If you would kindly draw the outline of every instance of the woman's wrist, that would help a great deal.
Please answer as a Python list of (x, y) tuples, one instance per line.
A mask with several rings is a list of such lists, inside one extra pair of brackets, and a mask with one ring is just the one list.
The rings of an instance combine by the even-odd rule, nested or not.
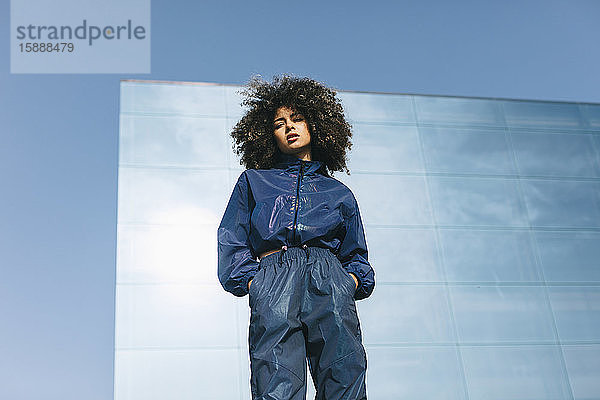
[(358, 287), (358, 283), (359, 284), (358, 280), (355, 274), (350, 272), (348, 272), (349, 274), (355, 282), (355, 291)]

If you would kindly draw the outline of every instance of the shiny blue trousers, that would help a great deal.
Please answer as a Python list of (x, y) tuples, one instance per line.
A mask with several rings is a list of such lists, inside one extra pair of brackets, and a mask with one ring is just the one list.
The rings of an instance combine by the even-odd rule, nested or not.
[(305, 246), (283, 249), (260, 259), (259, 269), (250, 286), (249, 300), (251, 311), (249, 338), (252, 400), (306, 400), (306, 358), (317, 393), (316, 400), (366, 400), (366, 374), (367, 362), (354, 300), (355, 283), (352, 277), (345, 271), (337, 258), (329, 249)]

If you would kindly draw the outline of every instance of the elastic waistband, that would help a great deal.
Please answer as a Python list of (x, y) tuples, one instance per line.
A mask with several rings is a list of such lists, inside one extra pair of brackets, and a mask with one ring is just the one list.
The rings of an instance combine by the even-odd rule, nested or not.
[(297, 259), (299, 258), (306, 259), (314, 257), (324, 257), (335, 256), (333, 252), (330, 249), (326, 248), (307, 246), (303, 247), (299, 246), (288, 246), (264, 257), (260, 261), (260, 268), (262, 268), (276, 264), (280, 264), (284, 261), (290, 259)]

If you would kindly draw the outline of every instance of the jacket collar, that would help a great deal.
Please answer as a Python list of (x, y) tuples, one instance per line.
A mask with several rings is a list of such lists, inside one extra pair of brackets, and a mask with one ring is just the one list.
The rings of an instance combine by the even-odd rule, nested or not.
[(275, 164), (275, 168), (278, 168), (288, 170), (299, 171), (301, 165), (303, 165), (303, 173), (314, 173), (318, 171), (323, 167), (323, 163), (317, 160), (311, 161), (305, 161), (300, 159), (294, 155), (279, 152)]

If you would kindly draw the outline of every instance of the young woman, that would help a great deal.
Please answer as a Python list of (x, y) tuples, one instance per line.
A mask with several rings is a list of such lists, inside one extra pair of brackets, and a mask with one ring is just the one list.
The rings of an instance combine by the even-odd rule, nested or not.
[(242, 105), (250, 107), (231, 132), (236, 152), (247, 169), (238, 178), (218, 230), (218, 277), (224, 289), (239, 297), (248, 294), (251, 313), (249, 335), (252, 399), (300, 400), (306, 397), (306, 358), (319, 400), (366, 399), (366, 357), (354, 301), (368, 297), (374, 289), (374, 272), (369, 263), (366, 241), (357, 201), (349, 188), (331, 176), (330, 171), (347, 171), (346, 151), (351, 148), (351, 128), (344, 116), (343, 109), (335, 91), (311, 79), (285, 76), (275, 78), (271, 84), (254, 77), (242, 93), (245, 97)]

